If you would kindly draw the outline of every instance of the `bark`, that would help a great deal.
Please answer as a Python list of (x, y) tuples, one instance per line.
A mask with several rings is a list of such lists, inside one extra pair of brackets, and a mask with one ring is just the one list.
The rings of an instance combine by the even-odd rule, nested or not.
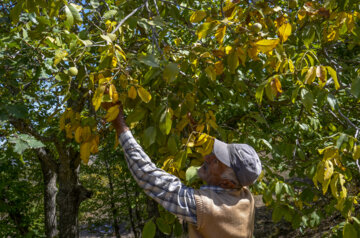
[(36, 150), (41, 166), (43, 175), (44, 187), (44, 202), (45, 224), (45, 231), (46, 237), (51, 238), (55, 237), (58, 235), (56, 215), (56, 198), (58, 189), (57, 188), (57, 179), (58, 165), (52, 159), (53, 154), (47, 149), (40, 148)]
[(107, 176), (109, 180), (110, 192), (110, 199), (113, 222), (113, 226), (115, 231), (116, 238), (120, 238), (119, 223), (117, 217), (118, 212), (115, 204), (114, 193), (113, 181), (112, 178), (109, 164), (108, 163), (107, 159), (105, 159), (106, 170), (107, 172)]
[(80, 184), (78, 176), (79, 175), (80, 161), (79, 155), (74, 153), (71, 149), (67, 149), (61, 148), (61, 144), (57, 144), (58, 150), (60, 152), (60, 162), (58, 178), (59, 180), (59, 190), (57, 198), (57, 202), (59, 209), (59, 232), (60, 230), (59, 238), (75, 238), (79, 237), (78, 222), (78, 218), (80, 203), (86, 199), (91, 197), (92, 193), (86, 189)]
[(56, 210), (56, 199), (57, 191), (58, 191), (56, 186), (57, 174), (53, 171), (41, 160), (40, 161), (43, 174), (44, 186), (44, 201), (45, 223), (45, 233), (47, 238), (51, 238), (56, 237), (58, 233), (57, 229)]
[(123, 179), (123, 184), (125, 189), (126, 201), (129, 215), (130, 219), (130, 221), (133, 233), (134, 233), (134, 237), (137, 238), (137, 233), (134, 220), (133, 215), (133, 210), (131, 206), (129, 195), (127, 184), (127, 183), (126, 179)]

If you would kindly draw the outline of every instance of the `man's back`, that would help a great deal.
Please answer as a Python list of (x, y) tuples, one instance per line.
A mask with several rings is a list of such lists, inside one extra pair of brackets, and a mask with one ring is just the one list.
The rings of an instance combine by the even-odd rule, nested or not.
[(197, 227), (189, 223), (189, 236), (192, 238), (204, 237), (209, 238), (229, 238), (233, 237), (240, 238), (245, 238), (252, 237), (254, 221), (254, 200), (248, 188), (245, 187), (239, 190), (232, 190), (230, 193), (229, 190), (217, 191), (210, 189), (201, 189), (195, 191), (195, 196), (197, 208), (197, 221), (198, 219)]

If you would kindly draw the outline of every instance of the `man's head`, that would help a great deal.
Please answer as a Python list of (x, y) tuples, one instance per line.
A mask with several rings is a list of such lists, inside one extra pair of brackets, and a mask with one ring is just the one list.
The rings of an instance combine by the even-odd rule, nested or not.
[(232, 188), (251, 185), (261, 173), (261, 163), (258, 156), (253, 148), (246, 144), (227, 144), (219, 140), (215, 139), (213, 150), (211, 154), (204, 157), (204, 164), (198, 171), (199, 177), (209, 185), (213, 185), (220, 186), (224, 188)]

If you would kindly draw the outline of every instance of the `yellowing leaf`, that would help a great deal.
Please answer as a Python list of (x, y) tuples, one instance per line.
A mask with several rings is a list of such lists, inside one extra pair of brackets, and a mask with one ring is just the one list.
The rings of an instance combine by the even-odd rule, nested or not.
[(216, 23), (216, 22), (207, 22), (203, 23), (197, 30), (196, 33), (197, 35), (199, 40), (206, 37), (212, 30), (215, 27)]
[(226, 26), (221, 26), (223, 27), (220, 27), (216, 30), (215, 37), (219, 44), (222, 44), (223, 42), (223, 41), (225, 34), (226, 30)]
[(94, 154), (98, 152), (99, 137), (98, 135), (94, 135), (93, 137), (92, 135), (90, 150), (90, 152)]
[(239, 65), (239, 60), (237, 56), (237, 52), (236, 51), (232, 51), (232, 53), (230, 53), (227, 57), (227, 63), (229, 66), (230, 71), (233, 75), (235, 72), (235, 71)]
[(190, 18), (190, 22), (195, 23), (199, 22), (205, 18), (206, 16), (206, 12), (202, 10), (197, 10), (199, 11), (196, 11), (192, 14)]
[(82, 134), (81, 132), (82, 141), (88, 141), (90, 138), (91, 134), (91, 130), (89, 126), (86, 126), (82, 128)]
[(340, 197), (339, 196), (339, 194), (337, 190), (337, 186), (339, 178), (339, 174), (337, 173), (335, 173), (331, 180), (330, 185), (332, 195), (336, 198)]
[(128, 92), (128, 97), (132, 99), (135, 99), (137, 95), (136, 88), (133, 86), (131, 86)]
[(145, 89), (143, 87), (139, 87), (138, 90), (139, 97), (140, 97), (142, 101), (146, 103), (150, 102), (151, 98), (152, 98), (150, 93)]
[(289, 64), (289, 68), (290, 72), (294, 73), (295, 69), (294, 65), (291, 59), (288, 60)]
[(329, 73), (333, 80), (335, 85), (335, 89), (338, 90), (340, 88), (340, 84), (339, 84), (337, 76), (337, 72), (330, 66), (328, 66), (326, 67)]
[(314, 66), (311, 66), (308, 70), (306, 75), (305, 78), (305, 82), (303, 83), (311, 85), (315, 79), (316, 75), (316, 74), (315, 70), (316, 71)]
[(265, 39), (263, 40), (257, 41), (255, 44), (258, 50), (259, 50), (264, 53), (267, 53), (271, 51), (277, 46), (280, 41), (279, 39)]
[(299, 10), (298, 15), (297, 15), (299, 20), (301, 20), (299, 21), (303, 20), (306, 15), (306, 11), (304, 9), (300, 9), (302, 10)]
[(82, 127), (80, 126), (76, 129), (75, 134), (75, 141), (79, 143), (81, 143), (81, 139)]
[(278, 33), (280, 38), (282, 42), (285, 42), (291, 34), (292, 30), (292, 27), (290, 23), (286, 23), (282, 25), (281, 26), (278, 30)]
[(217, 61), (214, 65), (215, 67), (215, 71), (216, 75), (220, 75), (222, 74), (224, 70), (224, 66), (222, 62), (223, 61)]
[(119, 97), (116, 89), (114, 85), (112, 83), (109, 88), (109, 95), (112, 100), (113, 104), (114, 103), (118, 102), (118, 97)]
[(206, 73), (209, 78), (213, 81), (217, 80), (216, 79), (216, 72), (213, 66), (211, 65), (209, 66), (205, 69), (205, 71)]
[(274, 92), (277, 92), (273, 95), (275, 96), (278, 94), (276, 93), (281, 93), (283, 92), (281, 87), (281, 83), (279, 79), (277, 78), (279, 77), (275, 77), (271, 82), (271, 86), (272, 86)]
[(317, 66), (316, 70), (316, 74), (320, 81), (319, 80), (319, 85), (322, 89), (326, 84), (327, 79), (327, 75), (326, 68), (323, 66)]
[(56, 65), (59, 63), (60, 63), (61, 60), (68, 55), (67, 51), (63, 50), (56, 50), (55, 53), (54, 61), (53, 64)]
[(108, 122), (114, 121), (112, 120), (115, 120), (119, 113), (119, 106), (117, 105), (114, 106), (108, 109), (107, 114), (106, 113), (105, 117)]
[(92, 100), (93, 105), (95, 109), (96, 112), (100, 106), (102, 102), (102, 97), (104, 93), (105, 89), (105, 85), (100, 85), (102, 86), (99, 86), (96, 90)]
[(259, 53), (260, 52), (256, 46), (252, 46), (254, 47), (249, 48), (247, 52), (250, 58), (254, 60), (258, 60), (258, 57), (257, 56)]
[(330, 160), (326, 160), (324, 165), (325, 165), (324, 177), (324, 181), (330, 179), (332, 175), (334, 170), (333, 168), (333, 164)]
[(82, 161), (86, 164), (88, 163), (89, 158), (90, 154), (90, 150), (91, 144), (90, 142), (85, 142), (80, 145), (80, 157)]
[(112, 63), (111, 64), (113, 68), (114, 66), (114, 69), (117, 65), (117, 59), (114, 55), (114, 57), (112, 57)]
[(247, 56), (245, 52), (244, 52), (242, 48), (237, 48), (236, 53), (237, 51), (237, 55), (238, 57), (241, 62), (241, 64), (245, 67), (246, 58)]
[(358, 146), (354, 146), (353, 153), (352, 155), (354, 160), (358, 160), (360, 157), (360, 145), (356, 145)]
[(125, 53), (119, 45), (115, 44), (115, 46), (117, 53), (119, 53), (124, 60), (126, 61), (126, 57)]
[(72, 131), (71, 128), (71, 124), (66, 124), (65, 129), (67, 139), (68, 138), (72, 139), (73, 137)]

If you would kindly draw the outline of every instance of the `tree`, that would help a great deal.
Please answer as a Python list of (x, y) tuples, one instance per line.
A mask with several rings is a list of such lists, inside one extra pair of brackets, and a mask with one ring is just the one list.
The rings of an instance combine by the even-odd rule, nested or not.
[[(227, 142), (244, 142), (252, 145), (261, 153), (264, 167), (263, 179), (254, 186), (253, 190), (262, 194), (266, 204), (274, 209), (273, 218), (276, 222), (283, 217), (297, 228), (315, 227), (327, 213), (341, 212), (346, 222), (342, 228), (344, 236), (348, 237), (358, 225), (356, 217), (352, 215), (358, 200), (359, 147), (358, 143), (359, 121), (358, 101), (360, 93), (359, 64), (359, 14), (355, 0), (339, 2), (332, 0), (306, 2), (293, 0), (289, 1), (147, 1), (22, 1), (5, 1), (1, 8), (1, 21), (8, 23), (1, 30), (1, 103), (4, 136), (10, 136), (8, 128), (14, 128), (20, 133), (30, 135), (42, 143), (47, 154), (43, 159), (51, 170), (57, 174), (59, 183), (58, 200), (60, 237), (77, 237), (77, 217), (80, 203), (91, 195), (80, 183), (78, 175), (81, 161), (87, 165), (90, 154), (97, 154), (101, 139), (109, 131), (104, 120), (111, 121), (118, 113), (117, 106), (107, 110), (99, 109), (102, 102), (123, 102), (129, 125), (152, 159), (162, 167), (184, 180), (192, 180), (191, 171), (202, 162), (201, 155), (211, 152), (213, 135)], [(170, 214), (159, 212), (156, 218), (157, 228), (169, 235), (177, 225), (174, 219), (163, 219)], [(154, 227), (150, 219), (145, 228)], [(291, 179), (280, 175), (284, 170)]]

